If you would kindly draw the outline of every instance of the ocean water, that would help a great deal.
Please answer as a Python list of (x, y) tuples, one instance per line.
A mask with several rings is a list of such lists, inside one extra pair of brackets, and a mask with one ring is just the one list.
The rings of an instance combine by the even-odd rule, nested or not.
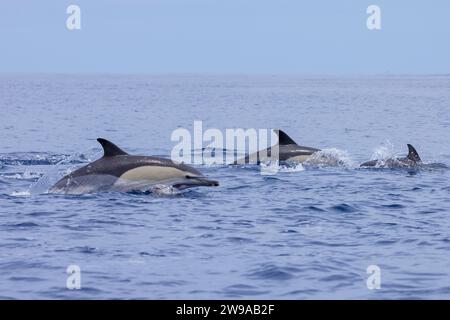
[[(450, 76), (304, 77), (300, 76), (178, 75), (142, 76), (106, 75), (4, 75), (0, 80), (0, 297), (11, 299), (138, 299), (316, 299), (411, 299), (450, 298), (450, 134)], [(318, 159), (310, 165), (282, 167), (276, 175), (262, 175), (259, 166), (197, 165), (198, 169), (221, 184), (215, 188), (199, 188), (173, 194), (111, 192), (75, 196), (53, 195), (45, 192), (63, 174), (102, 156), (96, 137), (107, 138), (131, 153), (168, 156), (176, 143), (169, 140), (173, 130), (180, 127), (191, 129), (195, 120), (202, 120), (205, 128), (281, 128), (300, 144), (323, 149)], [(357, 164), (374, 158), (406, 154), (406, 143), (414, 144), (427, 166), (416, 169), (360, 169)], [(78, 265), (81, 271), (81, 290), (69, 290), (66, 286), (68, 265)], [(372, 265), (380, 267), (380, 289), (369, 289), (367, 268)]]

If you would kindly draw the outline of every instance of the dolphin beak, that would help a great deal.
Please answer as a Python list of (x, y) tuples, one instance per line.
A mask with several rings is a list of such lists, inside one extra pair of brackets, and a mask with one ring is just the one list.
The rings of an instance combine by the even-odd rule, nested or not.
[(211, 180), (206, 178), (201, 177), (198, 177), (194, 178), (196, 181), (197, 182), (196, 185), (201, 186), (219, 186), (219, 182), (215, 180)]
[(174, 185), (173, 186), (178, 189), (181, 190), (193, 187), (206, 186), (210, 187), (213, 186), (219, 186), (219, 182), (215, 180), (211, 180), (201, 176), (188, 176), (185, 178), (189, 179), (182, 182), (178, 183)]

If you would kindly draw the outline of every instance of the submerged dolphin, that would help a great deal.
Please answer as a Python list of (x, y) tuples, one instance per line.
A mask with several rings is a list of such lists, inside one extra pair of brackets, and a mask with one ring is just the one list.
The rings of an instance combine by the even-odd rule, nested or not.
[(69, 174), (56, 183), (49, 191), (50, 193), (78, 194), (112, 190), (123, 191), (143, 190), (147, 187), (160, 184), (173, 187), (180, 190), (192, 187), (201, 186), (219, 186), (217, 181), (207, 179), (197, 170), (187, 165), (176, 163), (168, 159), (158, 157), (130, 155), (109, 141), (101, 138), (96, 140), (103, 146), (104, 153), (103, 157)]
[(364, 163), (359, 166), (361, 167), (375, 167), (386, 168), (411, 167), (419, 165), (422, 163), (420, 156), (416, 150), (411, 144), (407, 144), (408, 148), (408, 154), (406, 157), (398, 158), (391, 158), (384, 160), (372, 160)]
[[(320, 149), (313, 148), (299, 145), (282, 130), (274, 130), (278, 137), (278, 160), (282, 162), (303, 162), (307, 160), (310, 156), (316, 152), (321, 151)], [(247, 156), (234, 162), (234, 164), (243, 164), (254, 163), (255, 159), (257, 164), (274, 159), (270, 159), (272, 152), (273, 146), (263, 150)]]

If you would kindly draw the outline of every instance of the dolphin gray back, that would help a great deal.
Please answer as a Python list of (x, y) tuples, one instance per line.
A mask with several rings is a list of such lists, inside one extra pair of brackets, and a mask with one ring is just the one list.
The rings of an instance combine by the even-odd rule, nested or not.
[(102, 145), (104, 153), (103, 157), (73, 172), (71, 177), (93, 174), (100, 174), (111, 175), (117, 177), (119, 177), (127, 171), (143, 166), (173, 167), (179, 170), (192, 173), (194, 175), (202, 175), (199, 171), (187, 165), (176, 163), (169, 159), (151, 156), (147, 156), (131, 155), (124, 151), (116, 145), (106, 139), (98, 138), (97, 141)]
[[(299, 145), (288, 135), (283, 131), (279, 129), (274, 130), (278, 137), (278, 161), (285, 161), (290, 159), (301, 158), (305, 158), (311, 155), (316, 152), (320, 151), (320, 149), (313, 148)], [(262, 162), (267, 161), (269, 157), (273, 157), (272, 152), (272, 147), (268, 148), (250, 155), (246, 155), (244, 158), (234, 161), (233, 165), (240, 164), (249, 164), (251, 160), (256, 162), (258, 165)]]
[(296, 142), (283, 131), (279, 129), (275, 131), (277, 133), (279, 140), (279, 160), (284, 161), (298, 157), (309, 156), (316, 152), (320, 151), (320, 149), (298, 145)]

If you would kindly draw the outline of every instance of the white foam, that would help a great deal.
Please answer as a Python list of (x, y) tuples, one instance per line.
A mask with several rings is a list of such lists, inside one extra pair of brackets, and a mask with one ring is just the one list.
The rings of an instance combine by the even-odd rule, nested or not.
[(25, 180), (36, 179), (40, 177), (41, 175), (41, 173), (34, 172), (30, 171), (27, 170), (22, 173), (10, 174), (5, 174), (1, 176), (6, 179), (21, 180)]
[(329, 149), (324, 149), (320, 151), (316, 152), (309, 157), (305, 163), (306, 164), (321, 166), (328, 167), (343, 167), (352, 168), (356, 166), (355, 162), (351, 158), (347, 151), (342, 150), (335, 148), (327, 148)]
[(10, 194), (11, 196), (20, 197), (30, 196), (31, 194), (28, 190), (26, 191), (15, 191)]
[[(34, 183), (29, 187), (29, 192), (32, 194), (40, 194), (47, 193), (52, 186), (59, 180), (64, 176), (68, 174), (80, 166), (80, 164), (75, 165), (71, 163), (75, 160), (79, 161), (80, 159), (84, 162), (90, 162), (92, 157), (86, 157), (84, 154), (76, 153), (75, 154), (65, 157), (58, 162), (54, 165), (48, 167), (45, 173)], [(72, 165), (67, 167), (68, 163)], [(94, 155), (97, 156), (98, 152)]]
[(387, 141), (383, 143), (379, 146), (375, 148), (371, 157), (371, 160), (381, 160), (381, 161), (395, 158), (397, 155), (394, 150), (394, 146), (388, 139)]
[(305, 171), (305, 170), (304, 166), (300, 163), (297, 163), (293, 165), (284, 165), (280, 166), (280, 167), (279, 171), (285, 173), (294, 172), (298, 172)]
[(161, 196), (167, 196), (174, 195), (180, 193), (180, 191), (176, 189), (171, 186), (163, 185), (154, 185), (156, 186), (153, 186), (147, 191), (151, 191), (153, 194)]

